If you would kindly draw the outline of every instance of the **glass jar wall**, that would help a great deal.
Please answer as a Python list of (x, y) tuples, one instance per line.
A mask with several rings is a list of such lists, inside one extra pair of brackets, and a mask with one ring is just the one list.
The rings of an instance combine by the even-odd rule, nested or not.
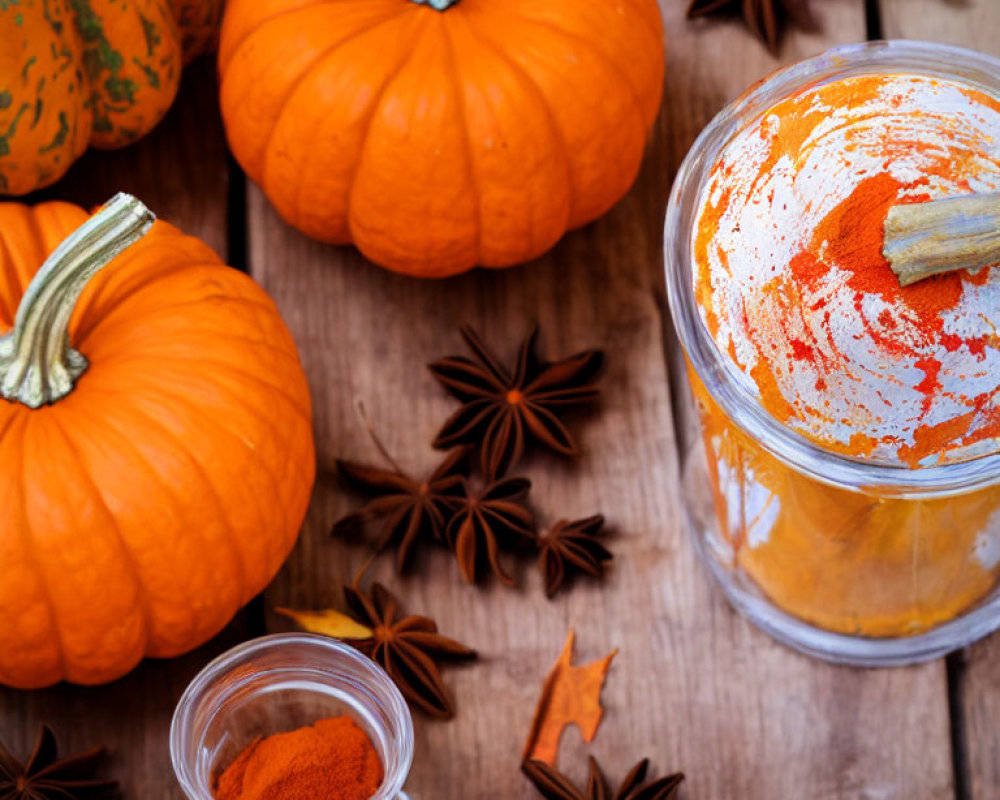
[(671, 309), (689, 367), (692, 396), (701, 424), (702, 442), (685, 457), (683, 498), (696, 546), (732, 601), (756, 623), (790, 645), (823, 658), (862, 664), (899, 664), (935, 657), (977, 639), (1000, 625), (1000, 455), (990, 454), (955, 463), (913, 468), (836, 453), (785, 425), (763, 408), (757, 388), (719, 347), (699, 314), (692, 250), (699, 208), (710, 174), (725, 146), (777, 103), (806, 87), (855, 75), (910, 73), (963, 82), (975, 89), (1000, 97), (1000, 62), (964, 50), (917, 42), (886, 42), (843, 47), (775, 74), (722, 111), (696, 142), (675, 180), (665, 230), (665, 258)]

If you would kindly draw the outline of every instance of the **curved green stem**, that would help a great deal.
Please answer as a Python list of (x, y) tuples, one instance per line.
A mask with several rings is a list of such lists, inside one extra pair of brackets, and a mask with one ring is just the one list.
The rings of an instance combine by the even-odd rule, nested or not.
[(444, 11), (456, 4), (460, 0), (412, 0), (414, 3), (427, 5), (439, 11)]
[(44, 263), (27, 288), (18, 307), (13, 329), (0, 339), (0, 396), (11, 402), (19, 402), (32, 408), (54, 403), (71, 392), (76, 381), (88, 367), (87, 359), (70, 345), (68, 331), (69, 321), (79, 296), (90, 279), (120, 253), (140, 239), (152, 226), (156, 216), (138, 200), (130, 195), (119, 194), (60, 244)]

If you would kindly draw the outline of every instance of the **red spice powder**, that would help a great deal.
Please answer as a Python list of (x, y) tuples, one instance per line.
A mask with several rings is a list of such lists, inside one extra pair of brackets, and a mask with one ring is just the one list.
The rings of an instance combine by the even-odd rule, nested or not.
[(314, 725), (258, 739), (249, 745), (218, 778), (215, 793), (216, 800), (367, 800), (375, 794), (382, 782), (384, 773), (378, 754), (365, 732), (347, 715), (317, 721)]

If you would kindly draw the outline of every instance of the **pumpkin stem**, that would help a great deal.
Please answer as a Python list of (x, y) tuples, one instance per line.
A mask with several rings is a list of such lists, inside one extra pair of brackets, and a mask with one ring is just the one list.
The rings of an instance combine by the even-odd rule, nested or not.
[(31, 408), (53, 403), (69, 394), (88, 365), (87, 359), (70, 345), (68, 327), (73, 310), (84, 288), (93, 276), (123, 251), (141, 238), (151, 227), (156, 217), (145, 205), (130, 195), (119, 193), (58, 246), (43, 264), (26, 289), (18, 308), (13, 329), (0, 338), (0, 396), (12, 402), (20, 402)]
[(412, 0), (414, 3), (428, 5), (438, 11), (444, 11), (456, 4), (460, 0)]

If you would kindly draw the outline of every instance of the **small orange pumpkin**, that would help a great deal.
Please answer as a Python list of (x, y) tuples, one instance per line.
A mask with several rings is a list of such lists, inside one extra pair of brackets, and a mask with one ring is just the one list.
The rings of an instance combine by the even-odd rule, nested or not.
[(0, 444), (0, 504), (5, 520), (0, 540), (0, 683), (29, 689), (64, 680), (85, 684), (105, 683), (126, 673), (144, 656), (167, 657), (187, 652), (213, 636), (273, 577), (295, 542), (315, 476), (309, 393), (292, 339), (268, 296), (246, 275), (226, 267), (205, 244), (160, 221), (123, 254), (114, 256), (149, 227), (152, 216), (133, 198), (120, 196), (89, 220), (83, 209), (64, 203), (0, 204), (0, 334)]
[(581, 226), (606, 212), (625, 193), (636, 177), (648, 133), (659, 108), (664, 70), (663, 30), (657, 0), (390, 0), (229, 0), (223, 19), (220, 49), (221, 105), (228, 138), (235, 157), (284, 218), (310, 236), (331, 243), (354, 242), (367, 257), (394, 270), (420, 276), (442, 276), (464, 271), (476, 264), (500, 268), (534, 258), (550, 248), (567, 229)]

